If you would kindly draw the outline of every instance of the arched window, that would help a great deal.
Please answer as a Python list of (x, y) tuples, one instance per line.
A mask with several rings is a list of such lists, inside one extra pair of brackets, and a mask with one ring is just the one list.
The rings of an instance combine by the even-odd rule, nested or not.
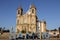
[(32, 13), (34, 13), (34, 9), (32, 9)]
[(20, 10), (18, 10), (18, 14), (20, 14)]
[(17, 24), (19, 24), (19, 20), (17, 20)]

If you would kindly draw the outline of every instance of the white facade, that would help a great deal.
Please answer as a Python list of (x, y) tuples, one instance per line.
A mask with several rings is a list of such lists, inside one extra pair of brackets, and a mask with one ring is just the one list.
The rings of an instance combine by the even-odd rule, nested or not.
[(44, 32), (46, 32), (46, 22), (44, 21), (38, 21), (37, 24), (37, 31)]

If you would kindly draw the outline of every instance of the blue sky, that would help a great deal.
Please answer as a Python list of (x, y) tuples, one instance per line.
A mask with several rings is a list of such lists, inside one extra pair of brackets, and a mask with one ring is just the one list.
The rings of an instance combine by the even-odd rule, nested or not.
[(54, 29), (59, 27), (60, 25), (60, 0), (0, 0), (0, 27), (6, 27), (6, 29), (8, 29), (12, 26), (16, 27), (15, 26), (16, 22), (16, 10), (18, 6), (22, 6), (24, 14), (27, 10), (28, 10), (31, 3), (33, 3), (35, 6), (37, 10), (36, 12), (38, 13), (36, 13), (40, 21), (41, 20), (43, 19), (46, 20), (47, 25), (46, 23), (47, 30), (48, 29)]

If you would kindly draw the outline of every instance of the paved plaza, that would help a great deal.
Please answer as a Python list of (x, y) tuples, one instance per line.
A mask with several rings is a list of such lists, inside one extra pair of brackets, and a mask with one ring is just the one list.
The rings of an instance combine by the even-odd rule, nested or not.
[[(40, 39), (43, 40), (60, 40), (60, 38), (51, 38), (49, 39)], [(17, 39), (20, 40), (41, 40), (39, 39)], [(0, 39), (1, 40), (10, 40), (8, 39)]]

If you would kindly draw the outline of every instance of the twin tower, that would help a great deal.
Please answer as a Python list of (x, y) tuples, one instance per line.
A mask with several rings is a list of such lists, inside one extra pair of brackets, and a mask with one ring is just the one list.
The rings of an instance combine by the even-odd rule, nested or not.
[[(24, 13), (23, 12), (23, 11), (22, 7), (18, 7), (17, 9), (16, 20), (16, 33), (22, 32), (23, 33), (29, 32), (29, 33), (33, 32), (36, 33), (38, 31), (36, 30), (42, 29), (39, 31), (43, 32), (46, 32), (46, 22), (44, 21), (38, 21), (37, 18), (38, 20), (36, 13), (36, 6), (35, 8), (34, 4), (31, 4), (29, 7), (28, 11)], [(38, 23), (38, 27), (37, 25)], [(43, 31), (41, 31), (41, 30), (42, 30)]]

